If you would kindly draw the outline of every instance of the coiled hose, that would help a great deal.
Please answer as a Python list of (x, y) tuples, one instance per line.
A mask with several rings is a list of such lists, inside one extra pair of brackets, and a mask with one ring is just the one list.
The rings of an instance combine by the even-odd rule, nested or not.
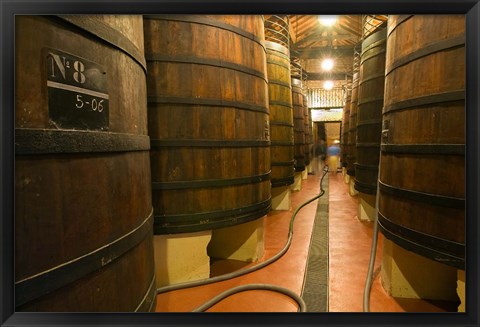
[[(178, 283), (157, 288), (157, 295), (163, 293), (175, 290), (210, 284), (213, 283), (223, 281), (241, 276), (263, 268), (278, 260), (280, 258), (287, 252), (291, 244), (293, 235), (293, 226), (295, 218), (299, 211), (305, 206), (323, 196), (325, 192), (322, 187), (322, 183), (324, 178), (328, 172), (328, 166), (324, 166), (324, 172), (320, 181), (320, 193), (314, 197), (301, 204), (293, 213), (290, 221), (287, 241), (284, 247), (274, 256), (256, 265), (230, 273), (225, 274), (210, 278), (190, 282)], [(241, 292), (251, 290), (268, 290), (285, 294), (295, 300), (299, 306), (299, 312), (306, 312), (306, 305), (302, 298), (291, 290), (276, 285), (266, 284), (247, 284), (232, 288), (220, 294), (193, 310), (192, 312), (202, 312), (229, 296)]]

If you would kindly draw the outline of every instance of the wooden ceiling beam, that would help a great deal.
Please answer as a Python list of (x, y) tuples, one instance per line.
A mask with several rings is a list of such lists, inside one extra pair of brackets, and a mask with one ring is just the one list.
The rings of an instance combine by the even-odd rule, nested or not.
[(300, 54), (301, 59), (315, 59), (319, 58), (324, 54), (329, 52), (334, 53), (334, 57), (352, 56), (353, 59), (353, 52), (354, 54), (353, 47), (351, 46), (347, 46), (343, 47), (339, 47), (335, 49), (328, 47), (313, 47), (297, 49)]
[(307, 70), (306, 75), (307, 73), (307, 80), (345, 80), (347, 76), (351, 76), (351, 72), (347, 72), (329, 73), (309, 73)]

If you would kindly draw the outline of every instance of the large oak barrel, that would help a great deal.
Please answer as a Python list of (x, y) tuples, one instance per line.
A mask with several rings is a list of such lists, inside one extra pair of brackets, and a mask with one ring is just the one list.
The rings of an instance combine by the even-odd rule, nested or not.
[(347, 158), (349, 155), (350, 150), (349, 133), (350, 110), (351, 102), (351, 90), (347, 88), (346, 93), (346, 98), (342, 114), (341, 133), (341, 152), (340, 159), (343, 167), (347, 168)]
[(17, 311), (151, 311), (155, 310), (156, 294), (153, 253), (153, 219), (150, 182), (149, 139), (147, 134), (146, 67), (143, 49), (143, 29), (141, 16), (18, 16), (16, 20), (15, 41), (16, 95), (15, 142), (15, 302)]
[(148, 123), (151, 140), (152, 194), (155, 221), (154, 234), (163, 234), (193, 232), (235, 225), (260, 218), (269, 212), (271, 207), (270, 164), (270, 135), (268, 103), (268, 88), (266, 72), (266, 50), (264, 44), (264, 28), (261, 16), (221, 15), (163, 15), (144, 17), (145, 49), (147, 61)]
[[(379, 189), (380, 196), (378, 212), (380, 228), (385, 236), (404, 248), (448, 265), (464, 269), (465, 247), (465, 41), (465, 17), (461, 15), (437, 16), (395, 16), (389, 16), (387, 41), (386, 70)], [(413, 43), (411, 35), (416, 35)]]
[(360, 75), (358, 91), (357, 136), (356, 148), (355, 179), (355, 189), (360, 192), (375, 195), (377, 191), (378, 169), (380, 153), (382, 114), (384, 95), (385, 66), (386, 36), (387, 30), (384, 28), (367, 37), (362, 43), (362, 49), (360, 67)]
[(293, 118), (292, 97), (290, 71), (290, 59), (289, 50), (284, 46), (274, 42), (267, 41), (265, 42), (267, 53), (267, 67), (269, 98), (270, 124), (271, 154), (271, 165), (272, 169), (271, 178), (271, 183), (272, 187), (284, 186), (293, 184), (294, 180), (294, 139)]
[(311, 153), (312, 146), (313, 140), (312, 142), (311, 119), (311, 115), (310, 111), (308, 107), (308, 102), (306, 94), (303, 94), (304, 116), (304, 125), (305, 143), (304, 147), (305, 155), (305, 165), (309, 165), (312, 159), (312, 151)]
[(355, 176), (356, 149), (356, 138), (357, 134), (356, 132), (357, 128), (356, 126), (357, 122), (358, 100), (359, 71), (353, 74), (352, 89), (351, 98), (349, 112), (348, 145), (347, 158), (346, 156), (347, 164), (347, 174), (351, 176)]
[(292, 77), (291, 81), (292, 85), (292, 101), (293, 107), (294, 129), (294, 161), (295, 159), (294, 167), (296, 172), (300, 172), (305, 170), (306, 165), (305, 152), (305, 143), (304, 120), (304, 99), (301, 84), (302, 83), (300, 79), (294, 78)]

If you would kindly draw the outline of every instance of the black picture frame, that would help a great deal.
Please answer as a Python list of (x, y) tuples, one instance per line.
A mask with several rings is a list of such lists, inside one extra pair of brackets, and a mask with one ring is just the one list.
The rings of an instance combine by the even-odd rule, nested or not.
[[(39, 325), (58, 326), (102, 325), (109, 326), (185, 326), (242, 325), (257, 326), (264, 325), (287, 326), (315, 325), (336, 326), (373, 325), (388, 326), (424, 325), (441, 326), (479, 326), (479, 320), (479, 246), (479, 173), (480, 169), (479, 118), (479, 79), (480, 5), (477, 0), (395, 0), (391, 1), (369, 0), (259, 0), (255, 1), (249, 0), (144, 0), (140, 1), (128, 0), (77, 1), (57, 0), (22, 1), (16, 0), (0, 0), (1, 28), (0, 46), (1, 50), (0, 126), (0, 207), (1, 211), (0, 230), (1, 250), (0, 257), (0, 322), (1, 326), (35, 326)], [(466, 210), (467, 226), (466, 313), (244, 313), (218, 313), (212, 314), (188, 313), (19, 313), (14, 311), (14, 157), (14, 25), (15, 15), (24, 14), (103, 14), (107, 13), (118, 14), (322, 14), (363, 14), (370, 13), (393, 14), (465, 14), (467, 27), (466, 40), (467, 67), (466, 76), (466, 128), (467, 132), (466, 153)]]

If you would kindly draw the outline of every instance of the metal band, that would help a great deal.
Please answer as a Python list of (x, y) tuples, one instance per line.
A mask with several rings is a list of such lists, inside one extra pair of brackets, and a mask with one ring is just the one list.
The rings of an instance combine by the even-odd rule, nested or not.
[(287, 69), (285, 70), (290, 70), (290, 66), (285, 64), (285, 63), (274, 60), (267, 60), (267, 64), (272, 65), (280, 66), (281, 67)]
[(363, 142), (358, 143), (358, 142), (354, 145), (358, 148), (376, 148), (380, 149), (380, 140), (378, 143), (372, 142), (366, 143), (368, 142), (363, 143)]
[(288, 176), (290, 177), (279, 179), (272, 179), (271, 182), (271, 187), (277, 187), (286, 186), (290, 185), (294, 183), (294, 176)]
[[(302, 89), (298, 86), (297, 86), (292, 83), (291, 86), (292, 84), (292, 92), (303, 95), (303, 93)], [(297, 104), (298, 105), (299, 105), (303, 107), (303, 105)]]
[(279, 53), (284, 56), (284, 57), (290, 61), (290, 52), (288, 48), (276, 42), (266, 41), (265, 42), (265, 47), (267, 51), (267, 52), (272, 51), (278, 52)]
[(75, 153), (104, 152), (119, 152), (146, 151), (150, 149), (150, 138), (146, 135), (126, 134), (120, 133), (67, 130), (31, 129), (15, 128), (15, 149), (16, 155), (27, 155), (42, 154)]
[(231, 147), (265, 147), (270, 146), (270, 141), (266, 140), (214, 140), (192, 139), (168, 139), (164, 140), (156, 139), (151, 139), (151, 145), (152, 149), (162, 147), (226, 147), (224, 148)]
[(152, 190), (176, 190), (185, 189), (208, 188), (217, 188), (242, 185), (259, 183), (270, 179), (271, 171), (267, 171), (269, 172), (259, 175), (238, 178), (224, 179), (196, 180), (183, 181), (161, 182), (152, 182)]
[(457, 47), (465, 46), (465, 36), (463, 35), (458, 37), (457, 37), (439, 41), (425, 46), (403, 57), (399, 58), (395, 61), (388, 67), (386, 67), (385, 75), (387, 76), (394, 70), (399, 67), (409, 63), (426, 56), (445, 50)]
[(144, 19), (173, 21), (189, 23), (194, 23), (202, 25), (209, 26), (225, 30), (241, 36), (253, 41), (259, 44), (264, 50), (266, 52), (264, 41), (259, 37), (240, 28), (219, 21), (196, 15), (144, 15)]
[[(362, 74), (362, 78), (359, 84), (359, 88), (363, 84), (371, 80), (374, 80), (380, 78), (384, 79), (385, 75), (383, 71), (382, 72), (375, 75), (365, 76), (365, 78)], [(381, 99), (383, 99), (383, 91), (382, 94)], [(359, 103), (362, 103), (366, 101), (363, 101)]]
[(277, 106), (282, 106), (287, 108), (291, 110), (292, 110), (292, 103), (288, 102), (279, 101), (271, 100), (269, 102), (270, 106), (274, 105)]
[(378, 44), (386, 43), (387, 31), (386, 27), (382, 29), (377, 31), (369, 36), (363, 40), (362, 44), (362, 48), (361, 52), (362, 54), (369, 50), (369, 49), (373, 47), (378, 46)]
[(282, 141), (271, 141), (271, 146), (283, 146), (292, 147), (296, 144), (294, 142)]
[(381, 151), (391, 153), (413, 154), (426, 155), (465, 155), (465, 144), (381, 144)]
[(294, 168), (295, 172), (301, 172), (305, 170), (306, 168), (306, 166), (304, 165), (295, 165)]
[(175, 56), (156, 54), (147, 54), (146, 57), (147, 62), (160, 62), (188, 64), (194, 64), (201, 65), (210, 66), (229, 69), (258, 77), (268, 82), (267, 78), (265, 74), (257, 70), (238, 64), (231, 62), (227, 62), (220, 59), (202, 58), (194, 56), (187, 56), (175, 55)]
[(380, 118), (381, 119), (377, 119), (359, 120), (357, 122), (357, 130), (359, 126), (370, 125), (377, 125), (382, 123), (382, 119)]
[(156, 303), (156, 291), (155, 282), (156, 278), (154, 272), (152, 279), (148, 288), (142, 300), (135, 310), (133, 311), (138, 312), (152, 312), (155, 310), (154, 306)]
[(271, 162), (271, 166), (293, 166), (295, 160), (290, 160), (292, 161), (281, 162), (279, 161)]
[(379, 190), (386, 194), (397, 197), (417, 202), (419, 202), (435, 206), (445, 207), (457, 209), (465, 209), (465, 199), (439, 195), (421, 192), (399, 188), (386, 184), (379, 180)]
[(447, 102), (465, 100), (465, 90), (455, 90), (455, 91), (433, 94), (428, 95), (409, 99), (394, 103), (384, 107), (383, 112), (384, 114), (409, 108), (415, 108), (420, 106), (438, 104)]
[(367, 165), (356, 163), (354, 163), (354, 165), (355, 169), (367, 171), (378, 171), (378, 165)]
[(399, 19), (398, 17), (396, 24), (392, 29), (387, 32), (388, 33), (387, 37), (389, 37), (394, 30), (398, 27), (405, 21), (413, 17), (415, 15), (399, 15)]
[(138, 226), (133, 230), (112, 242), (82, 256), (45, 271), (16, 282), (15, 285), (15, 303), (16, 307), (20, 306), (71, 283), (107, 265), (123, 255), (145, 239), (146, 236), (152, 231), (153, 221), (153, 208), (148, 217)]
[(269, 85), (272, 84), (281, 86), (286, 87), (286, 88), (291, 89), (291, 85), (287, 82), (279, 80), (269, 79), (268, 81)]
[(258, 105), (254, 105), (243, 102), (237, 101), (232, 101), (220, 99), (207, 99), (203, 98), (183, 97), (152, 96), (147, 97), (148, 104), (176, 104), (185, 105), (208, 106), (229, 107), (248, 111), (259, 112), (268, 114), (269, 112), (268, 107)]
[(413, 230), (396, 224), (387, 219), (382, 213), (378, 212), (378, 224), (383, 234), (389, 239), (404, 248), (439, 262), (464, 270), (465, 268), (465, 245), (460, 243), (455, 242), (440, 238)]
[(369, 184), (358, 181), (357, 176), (356, 177), (354, 181), (354, 188), (358, 191), (362, 193), (373, 195), (376, 195), (377, 186), (376, 182), (375, 184)]
[(181, 233), (198, 231), (224, 227), (254, 220), (267, 214), (271, 209), (271, 196), (267, 200), (248, 206), (234, 209), (187, 214), (155, 215), (154, 230), (154, 234), (158, 235), (160, 234)]
[(87, 15), (60, 15), (59, 18), (83, 30), (92, 34), (120, 50), (128, 55), (138, 63), (146, 73), (146, 63), (144, 55), (126, 36), (113, 28), (98, 20), (90, 17)]
[(279, 126), (294, 127), (294, 125), (289, 122), (281, 121), (270, 121), (269, 124), (274, 126)]
[[(383, 54), (386, 53), (386, 48), (380, 48), (381, 50), (368, 55), (363, 57), (361, 60), (360, 65), (362, 65), (367, 61), (373, 58), (378, 57)], [(379, 45), (375, 45), (370, 48), (372, 49)], [(382, 42), (380, 43), (385, 43), (386, 41), (386, 40)], [(384, 76), (385, 76), (385, 74), (381, 75)]]

